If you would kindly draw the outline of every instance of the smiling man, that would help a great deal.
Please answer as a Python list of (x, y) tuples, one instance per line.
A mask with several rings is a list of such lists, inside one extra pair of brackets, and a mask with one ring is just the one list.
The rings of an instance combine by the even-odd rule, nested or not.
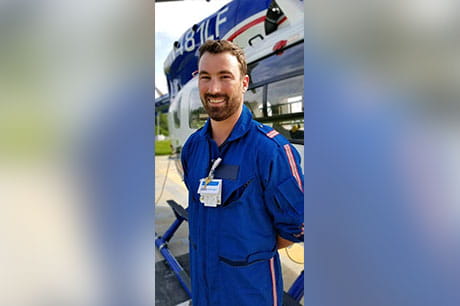
[(182, 162), (184, 170), (184, 181), (189, 191), (189, 207), (190, 256), (192, 287), (192, 302), (194, 306), (221, 305), (254, 305), (261, 306), (282, 305), (283, 284), (278, 249), (303, 240), (303, 175), (300, 168), (300, 156), (293, 146), (281, 135), (272, 128), (254, 121), (248, 108), (243, 105), (245, 93), (250, 83), (244, 53), (237, 45), (225, 40), (208, 41), (200, 47), (198, 78), (200, 97), (209, 118), (204, 126), (189, 137), (182, 151)]
[(240, 114), (242, 109), (242, 97), (248, 86), (249, 80), (244, 63), (244, 58), (243, 54), (235, 51), (235, 55), (229, 52), (213, 53), (218, 51), (218, 45), (214, 45), (210, 50), (201, 55), (199, 66), (199, 84), (200, 96), (205, 109), (214, 123), (221, 123), (230, 126), (234, 125)]

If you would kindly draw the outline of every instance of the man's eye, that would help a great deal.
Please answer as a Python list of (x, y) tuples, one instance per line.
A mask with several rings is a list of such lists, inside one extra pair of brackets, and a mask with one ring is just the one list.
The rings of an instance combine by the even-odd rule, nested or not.
[(208, 76), (200, 76), (200, 78), (199, 76), (200, 80), (207, 80), (211, 78)]
[(232, 77), (228, 75), (223, 75), (222, 78), (225, 79), (229, 79)]

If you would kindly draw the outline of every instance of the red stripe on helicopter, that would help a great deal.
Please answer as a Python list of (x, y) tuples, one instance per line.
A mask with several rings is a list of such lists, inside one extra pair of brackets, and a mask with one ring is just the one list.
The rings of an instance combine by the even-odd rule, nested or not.
[[(264, 16), (262, 16), (250, 22), (239, 29), (228, 38), (227, 40), (232, 41), (238, 36), (250, 28), (260, 23), (265, 21), (266, 17)], [(283, 17), (278, 23), (278, 25), (282, 23), (287, 20), (287, 17)]]

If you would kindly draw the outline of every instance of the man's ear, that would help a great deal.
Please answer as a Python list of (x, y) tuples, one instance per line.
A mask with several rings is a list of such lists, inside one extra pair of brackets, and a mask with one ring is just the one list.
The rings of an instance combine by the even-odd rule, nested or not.
[(249, 76), (246, 74), (243, 78), (243, 93), (246, 92), (247, 88), (248, 90), (249, 82)]

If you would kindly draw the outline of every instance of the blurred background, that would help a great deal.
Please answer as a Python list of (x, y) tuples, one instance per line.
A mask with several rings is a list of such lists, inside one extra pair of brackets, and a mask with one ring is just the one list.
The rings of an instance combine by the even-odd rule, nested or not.
[(125, 1), (108, 1), (104, 0), (67, 2), (50, 0), (28, 1), (0, 1), (0, 282), (0, 305), (144, 305), (153, 304), (153, 138), (153, 2), (135, 4)]
[(460, 95), (460, 13), (458, 1), (331, 1), (305, 1), (305, 37), (310, 36), (310, 48), (305, 47), (305, 96), (311, 101), (305, 105), (305, 227), (305, 305), (460, 305), (460, 263), (460, 194), (457, 187), (460, 181), (459, 99)]

